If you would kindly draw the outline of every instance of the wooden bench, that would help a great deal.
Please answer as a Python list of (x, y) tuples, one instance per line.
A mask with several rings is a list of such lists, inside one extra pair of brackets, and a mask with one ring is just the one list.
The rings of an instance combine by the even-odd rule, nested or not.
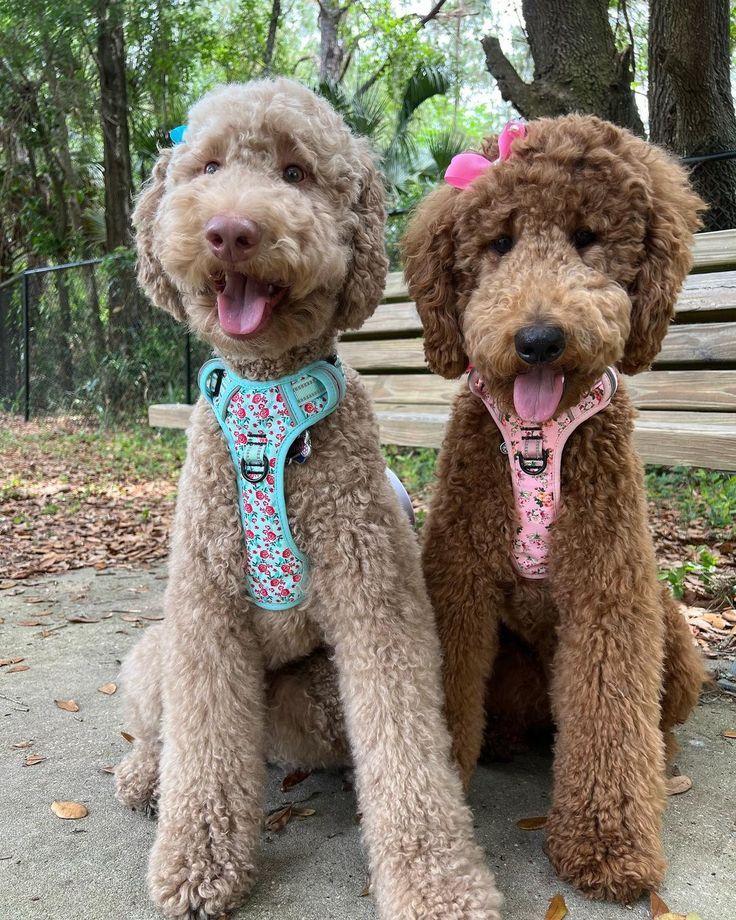
[[(627, 386), (640, 413), (636, 427), (636, 443), (644, 462), (661, 465), (686, 465), (736, 471), (736, 230), (697, 235), (694, 247), (695, 266), (678, 301), (676, 316), (652, 371), (627, 379)], [(402, 273), (390, 274), (383, 302), (361, 330), (344, 336), (339, 347), (342, 357), (361, 374), (376, 404), (383, 444), (440, 447), (453, 396), (465, 382), (447, 381), (429, 373), (424, 359), (421, 324), (414, 305), (409, 301)], [(149, 408), (149, 423), (153, 426), (186, 428), (192, 407), (185, 405), (154, 405)]]

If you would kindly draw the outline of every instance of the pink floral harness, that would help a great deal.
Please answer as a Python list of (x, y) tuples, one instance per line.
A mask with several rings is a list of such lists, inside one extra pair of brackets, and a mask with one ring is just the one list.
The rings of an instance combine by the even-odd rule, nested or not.
[(508, 455), (514, 496), (519, 517), (512, 546), (515, 566), (522, 576), (532, 579), (547, 578), (549, 548), (551, 533), (560, 505), (561, 460), (566, 442), (579, 425), (608, 406), (616, 391), (618, 383), (616, 370), (610, 366), (602, 377), (577, 405), (541, 424), (526, 422), (518, 416), (502, 413), (488, 393), (482, 379), (475, 370), (471, 371), (468, 382), (471, 392), (482, 400), (505, 440), (501, 450)]

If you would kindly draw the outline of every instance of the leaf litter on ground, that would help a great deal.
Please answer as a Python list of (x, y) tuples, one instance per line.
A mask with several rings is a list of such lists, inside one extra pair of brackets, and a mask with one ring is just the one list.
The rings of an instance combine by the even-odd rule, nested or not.
[(88, 816), (88, 810), (83, 804), (71, 801), (54, 801), (51, 805), (51, 811), (58, 817), (65, 820), (77, 820)]
[(58, 708), (64, 711), (74, 713), (79, 712), (80, 708), (78, 704), (75, 700), (71, 700), (55, 699), (54, 702), (57, 707)]
[(545, 827), (547, 823), (547, 816), (532, 817), (518, 820), (516, 826), (523, 830), (536, 830)]
[(685, 915), (670, 911), (669, 907), (665, 903), (656, 892), (652, 891), (650, 894), (649, 909), (652, 920), (701, 920), (700, 916), (692, 912)]
[(266, 831), (274, 833), (283, 830), (293, 817), (305, 818), (315, 816), (316, 810), (312, 808), (306, 808), (294, 803), (288, 803), (273, 810), (266, 816), (264, 824)]
[(563, 920), (568, 914), (568, 910), (564, 898), (561, 894), (557, 894), (550, 900), (544, 920)]

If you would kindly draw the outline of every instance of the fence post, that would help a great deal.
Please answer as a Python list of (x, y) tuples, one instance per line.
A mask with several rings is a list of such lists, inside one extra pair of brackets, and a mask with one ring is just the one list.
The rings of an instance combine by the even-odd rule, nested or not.
[(23, 320), (24, 344), (24, 418), (27, 423), (30, 419), (30, 318), (29, 295), (29, 274), (24, 270), (22, 280), (22, 298)]
[(192, 405), (191, 367), (191, 341), (190, 332), (186, 331), (185, 348), (185, 364), (186, 384), (185, 388), (186, 398), (186, 403)]

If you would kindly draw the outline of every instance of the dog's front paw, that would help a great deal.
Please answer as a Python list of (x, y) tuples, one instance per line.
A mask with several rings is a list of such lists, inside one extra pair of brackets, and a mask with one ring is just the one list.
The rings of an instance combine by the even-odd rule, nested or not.
[(141, 811), (150, 816), (155, 816), (158, 796), (158, 786), (159, 754), (155, 748), (137, 743), (135, 747), (118, 765), (115, 770), (116, 786), (116, 797), (120, 802), (136, 811)]
[(234, 840), (225, 839), (210, 826), (193, 821), (188, 829), (182, 821), (182, 833), (174, 833), (160, 830), (150, 856), (148, 879), (151, 898), (167, 918), (185, 918), (189, 920), (207, 920), (219, 917), (225, 912), (237, 907), (251, 890), (256, 876), (254, 863), (248, 846), (237, 846)]
[(569, 882), (590, 898), (632, 903), (646, 890), (657, 890), (664, 876), (665, 864), (660, 840), (656, 834), (644, 842), (640, 835), (633, 844), (634, 836), (623, 832), (603, 834), (591, 824), (586, 828), (571, 822), (564, 822), (552, 814), (547, 825), (547, 852), (554, 868), (560, 878)]
[(404, 920), (500, 920), (501, 895), (497, 891), (493, 875), (486, 866), (479, 848), (471, 844), (459, 850), (447, 853), (431, 850), (409, 861), (392, 861), (391, 870), (382, 872), (381, 883), (375, 885), (380, 917), (389, 920), (400, 917)]

